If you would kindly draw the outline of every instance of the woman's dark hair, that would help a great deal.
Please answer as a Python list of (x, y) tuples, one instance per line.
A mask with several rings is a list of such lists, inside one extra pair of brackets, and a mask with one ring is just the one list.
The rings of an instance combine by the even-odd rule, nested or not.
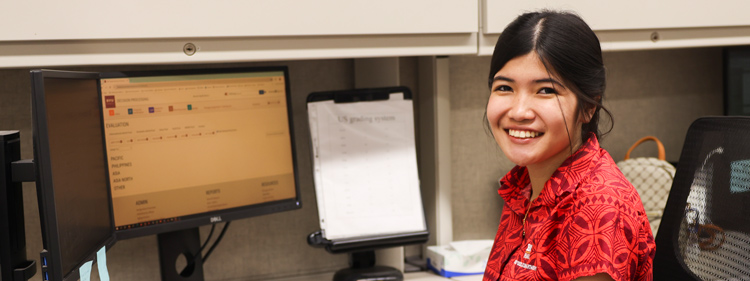
[(593, 132), (599, 139), (602, 134), (599, 130), (599, 113), (602, 108), (610, 120), (610, 127), (605, 134), (611, 131), (613, 123), (611, 114), (602, 104), (603, 95), (606, 87), (606, 76), (602, 58), (600, 43), (597, 37), (587, 24), (578, 16), (569, 12), (541, 11), (521, 15), (507, 26), (497, 41), (492, 58), (489, 75), (489, 84), (491, 88), (494, 76), (509, 60), (532, 52), (536, 52), (549, 73), (555, 73), (562, 79), (564, 84), (576, 95), (578, 101), (575, 119), (595, 108), (589, 122), (582, 125), (581, 139), (584, 143)]

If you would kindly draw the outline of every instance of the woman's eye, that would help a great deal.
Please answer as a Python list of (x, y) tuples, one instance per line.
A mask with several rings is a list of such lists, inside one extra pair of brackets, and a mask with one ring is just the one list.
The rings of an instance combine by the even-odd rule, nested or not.
[(495, 91), (508, 92), (512, 91), (512, 88), (506, 85), (500, 85), (496, 87), (495, 86)]
[(555, 89), (551, 88), (543, 88), (538, 92), (541, 94), (557, 94), (557, 91)]

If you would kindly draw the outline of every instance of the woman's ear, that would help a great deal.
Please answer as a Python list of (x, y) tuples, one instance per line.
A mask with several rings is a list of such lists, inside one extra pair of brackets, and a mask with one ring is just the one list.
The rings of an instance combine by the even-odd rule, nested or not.
[(581, 117), (581, 123), (586, 124), (590, 122), (598, 107), (599, 106), (593, 105), (595, 106), (591, 106), (589, 109), (585, 110)]
[(581, 117), (581, 123), (586, 124), (590, 122), (593, 117), (593, 116), (599, 108), (599, 105), (598, 105), (601, 101), (601, 96), (597, 96), (595, 99), (596, 103), (594, 104), (589, 104), (589, 108), (585, 109)]

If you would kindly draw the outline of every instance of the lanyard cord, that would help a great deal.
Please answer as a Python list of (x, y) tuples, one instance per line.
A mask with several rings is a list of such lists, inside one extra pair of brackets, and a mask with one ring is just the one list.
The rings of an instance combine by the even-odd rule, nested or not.
[[(501, 276), (510, 259), (513, 255), (520, 247), (523, 243), (522, 241), (521, 244), (517, 245), (514, 249), (509, 252), (509, 254), (501, 264), (500, 262), (500, 268), (499, 266), (498, 270)], [(531, 196), (530, 194), (529, 202), (529, 206), (528, 206), (523, 218), (522, 223), (522, 236), (525, 240), (525, 234), (526, 219), (530, 210), (531, 206)], [(498, 281), (499, 279), (501, 277), (498, 277)]]
[(525, 237), (526, 231), (526, 220), (531, 207), (531, 202), (530, 200), (529, 205), (524, 215), (524, 217), (522, 221), (522, 237), (526, 238)]
[(528, 214), (529, 214), (532, 203), (532, 199), (531, 198), (533, 194), (533, 188), (529, 196), (529, 206), (528, 206), (523, 218), (522, 223), (522, 237), (525, 238), (526, 232), (526, 221)]

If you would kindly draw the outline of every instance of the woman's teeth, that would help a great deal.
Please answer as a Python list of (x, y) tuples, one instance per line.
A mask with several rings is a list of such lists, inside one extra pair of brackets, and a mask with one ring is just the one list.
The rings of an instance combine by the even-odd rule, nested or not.
[(529, 131), (517, 130), (509, 130), (509, 135), (518, 138), (533, 138), (538, 136), (541, 134), (538, 132)]

